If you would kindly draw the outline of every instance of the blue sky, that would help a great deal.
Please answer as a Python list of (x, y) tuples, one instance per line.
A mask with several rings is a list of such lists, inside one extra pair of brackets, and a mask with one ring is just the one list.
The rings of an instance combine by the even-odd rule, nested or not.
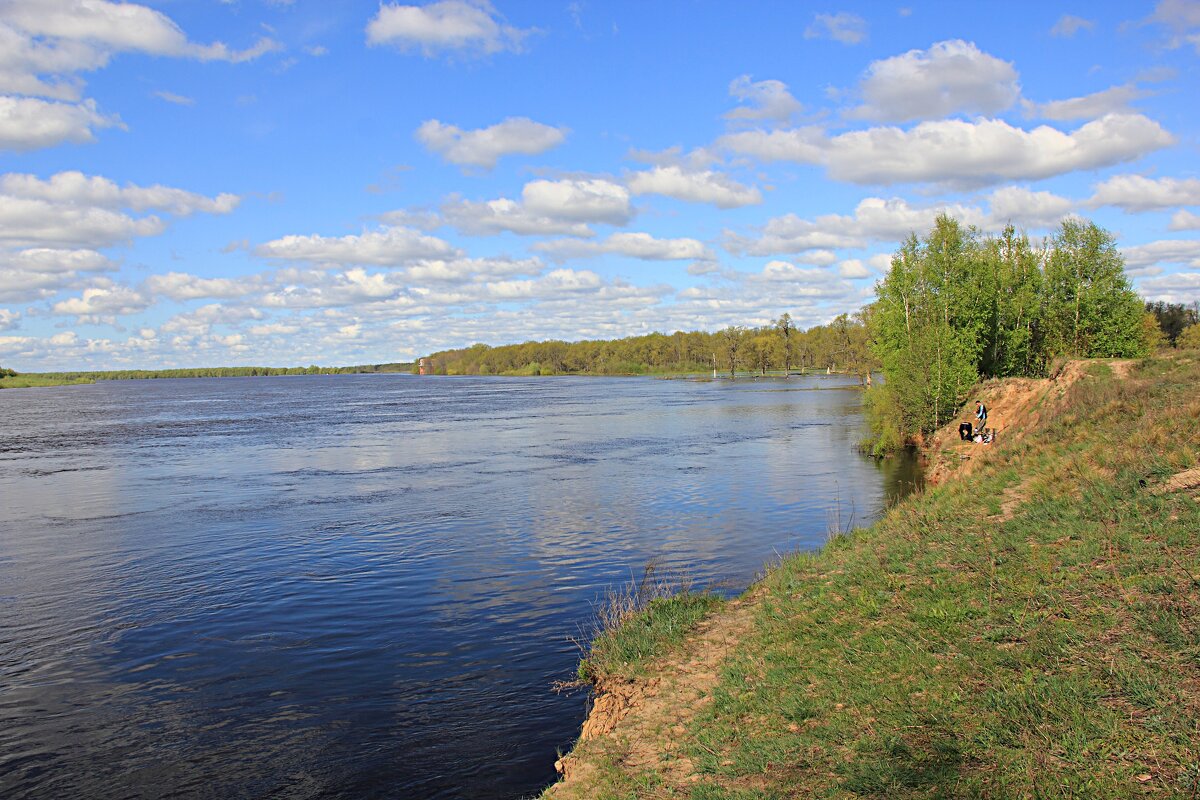
[(868, 303), (900, 238), (925, 231), (941, 210), (992, 233), (1010, 221), (1039, 241), (1066, 215), (1090, 217), (1116, 234), (1136, 288), (1150, 300), (1200, 301), (1200, 189), (1196, 71), (1200, 55), (1200, 0), (1147, 3), (945, 3), (487, 2), (448, 0), (433, 3), (179, 0), (136, 4), (88, 0), (0, 0), (0, 364), (22, 370), (257, 364), (352, 364), (404, 360), (445, 347), (551, 338), (575, 339), (765, 323), (786, 310), (804, 327)]

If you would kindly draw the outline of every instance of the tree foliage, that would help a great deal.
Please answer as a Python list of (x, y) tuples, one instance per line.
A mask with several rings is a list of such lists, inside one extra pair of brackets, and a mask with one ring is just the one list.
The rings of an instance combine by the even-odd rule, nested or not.
[(889, 273), (876, 287), (877, 301), (866, 311), (871, 348), (881, 363), (887, 386), (876, 388), (869, 404), (878, 450), (889, 449), (909, 437), (928, 433), (947, 422), (966, 399), (968, 390), (982, 377), (1044, 374), (1048, 362), (1055, 357), (1111, 357), (1144, 355), (1153, 339), (1143, 322), (1144, 308), (1125, 276), (1123, 259), (1111, 234), (1093, 223), (1070, 219), (1040, 248), (1010, 225), (997, 237), (987, 237), (943, 214), (923, 239), (911, 234), (894, 255)]
[(698, 331), (650, 334), (614, 340), (546, 341), (491, 347), (485, 344), (434, 353), (426, 358), (429, 372), (441, 375), (496, 375), (627, 374), (706, 372), (716, 368), (723, 374), (818, 370), (855, 373), (864, 376), (879, 365), (868, 348), (866, 327), (860, 317), (840, 316), (831, 323), (801, 331), (795, 327), (790, 315), (785, 313), (772, 323), (761, 327), (729, 326), (716, 332)]
[(1167, 342), (1171, 346), (1177, 346), (1179, 336), (1188, 327), (1200, 324), (1200, 303), (1193, 303), (1190, 307), (1183, 304), (1173, 304), (1160, 301), (1153, 303), (1149, 302), (1145, 303), (1145, 310), (1153, 316)]

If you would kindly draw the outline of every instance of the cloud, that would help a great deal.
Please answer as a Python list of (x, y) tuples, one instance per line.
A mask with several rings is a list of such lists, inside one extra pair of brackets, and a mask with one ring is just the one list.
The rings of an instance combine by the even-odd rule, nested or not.
[[(45, 180), (30, 174), (10, 173), (0, 175), (0, 248), (47, 248), (54, 253), (50, 258), (61, 259), (64, 251), (80, 248), (92, 250), (129, 242), (137, 238), (161, 234), (168, 224), (158, 215), (135, 216), (124, 211), (144, 212), (153, 211), (181, 216), (197, 213), (227, 214), (238, 205), (240, 198), (232, 193), (210, 197), (162, 185), (144, 187), (133, 184), (119, 185), (109, 179), (73, 171), (58, 173)], [(64, 271), (79, 271), (77, 252), (73, 266)]]
[(534, 275), (540, 273), (545, 265), (537, 258), (518, 259), (506, 258), (460, 258), (451, 260), (433, 259), (421, 261), (407, 268), (404, 275), (411, 282), (426, 284), (461, 284), (486, 281), (515, 276)]
[(89, 100), (79, 103), (49, 101), (28, 97), (0, 96), (0, 149), (21, 152), (58, 145), (65, 142), (84, 143), (95, 141), (95, 129), (123, 126), (118, 117), (101, 115), (93, 101)]
[(116, 265), (101, 253), (87, 249), (67, 249), (33, 248), (0, 255), (0, 264), (5, 268), (34, 273), (58, 274), (82, 272), (102, 272), (114, 269)]
[(526, 184), (522, 192), (523, 202), (526, 208), (533, 212), (562, 219), (618, 225), (628, 224), (633, 215), (628, 191), (620, 185), (601, 179), (585, 179), (581, 180), (537, 180)]
[(939, 214), (948, 213), (966, 224), (982, 225), (986, 217), (978, 208), (956, 204), (942, 204), (926, 207), (914, 207), (902, 198), (887, 199), (870, 197), (858, 202), (853, 215), (826, 214), (809, 220), (794, 214), (786, 214), (768, 221), (758, 236), (747, 236), (727, 231), (723, 245), (733, 253), (761, 256), (866, 247), (872, 241), (896, 242), (914, 231), (919, 234), (929, 229)]
[(957, 113), (993, 114), (1010, 108), (1017, 100), (1021, 91), (1017, 73), (1012, 64), (980, 51), (974, 43), (958, 40), (937, 42), (927, 50), (911, 50), (901, 55), (873, 62), (869, 67), (860, 85), (864, 104), (847, 112), (848, 118), (899, 121), (940, 118)]
[(1200, 267), (1200, 240), (1159, 240), (1145, 244), (1121, 248), (1128, 267), (1139, 268), (1161, 264), (1183, 264), (1193, 267)]
[(205, 298), (224, 298), (229, 299), (243, 297), (258, 287), (259, 281), (254, 279), (204, 278), (186, 273), (175, 272), (149, 276), (143, 284), (142, 289), (148, 294), (155, 297), (165, 297), (177, 301), (184, 301)]
[[(105, 67), (113, 55), (124, 51), (208, 61), (245, 62), (282, 48), (276, 41), (262, 37), (251, 47), (238, 51), (218, 41), (210, 44), (192, 43), (172, 20), (160, 12), (136, 3), (116, 3), (105, 0), (6, 0), (0, 8), (0, 91), (20, 96), (0, 96), (0, 149), (23, 151), (66, 143), (93, 142), (96, 129), (123, 126), (118, 116), (101, 114), (93, 100), (81, 98), (84, 83), (78, 74)], [(179, 96), (159, 93), (165, 99), (178, 101)]]
[(736, 121), (760, 121), (765, 120), (785, 123), (802, 110), (802, 105), (789, 93), (787, 85), (777, 80), (766, 80), (752, 83), (750, 75), (742, 75), (730, 82), (729, 94), (745, 104), (725, 114), (726, 119)]
[(194, 98), (178, 94), (164, 90), (158, 90), (153, 93), (153, 96), (172, 104), (184, 106), (194, 106), (196, 102)]
[(500, 158), (511, 154), (538, 155), (556, 147), (566, 139), (567, 129), (554, 127), (521, 117), (512, 117), (490, 127), (473, 130), (466, 130), (434, 120), (425, 121), (417, 130), (415, 136), (421, 144), (447, 161), (462, 166), (474, 166), (492, 169)]
[(1136, 174), (1115, 175), (1097, 186), (1087, 204), (1094, 207), (1115, 206), (1129, 212), (1142, 212), (1180, 206), (1200, 206), (1200, 179), (1192, 178), (1185, 179), (1171, 178), (1150, 179)]
[(382, 266), (396, 266), (419, 259), (444, 257), (456, 255), (457, 251), (445, 241), (405, 227), (387, 227), (377, 231), (340, 237), (325, 237), (317, 235), (290, 235), (256, 246), (254, 254), (265, 258), (333, 264), (368, 264)]
[(1173, 231), (1192, 230), (1200, 230), (1200, 215), (1182, 209), (1173, 214), (1167, 229)]
[(803, 163), (821, 163), (825, 157), (830, 141), (824, 130), (816, 126), (806, 126), (799, 128), (767, 131), (759, 130), (738, 132), (721, 136), (715, 141), (718, 147), (765, 161), (791, 161)]
[(1091, 31), (1095, 29), (1095, 21), (1068, 14), (1063, 14), (1052, 28), (1050, 32), (1052, 36), (1067, 38), (1073, 37), (1078, 31), (1083, 30)]
[(441, 209), (444, 220), (465, 234), (483, 236), (506, 232), (522, 235), (564, 235), (586, 237), (594, 235), (594, 231), (586, 224), (539, 215), (531, 212), (519, 202), (506, 198), (499, 198), (494, 200), (478, 202), (462, 200), (452, 200), (444, 203)]
[(880, 184), (933, 182), (959, 186), (978, 186), (1010, 180), (1036, 180), (1079, 170), (1095, 169), (1130, 161), (1174, 143), (1176, 139), (1155, 121), (1138, 114), (1109, 114), (1067, 134), (1045, 125), (1027, 131), (996, 119), (928, 121), (907, 130), (894, 127), (878, 127), (844, 133), (830, 138), (811, 128), (792, 131), (744, 132), (720, 137), (718, 144), (731, 150), (763, 159), (823, 164), (833, 179), (862, 184)]
[(1148, 300), (1175, 303), (1189, 304), (1200, 301), (1200, 271), (1178, 272), (1140, 280), (1137, 288)]
[(75, 316), (82, 321), (92, 321), (138, 313), (146, 309), (150, 304), (149, 298), (128, 287), (113, 284), (84, 289), (80, 296), (64, 300), (54, 304), (51, 309), (55, 315)]
[(1197, 31), (1200, 27), (1200, 3), (1195, 0), (1161, 0), (1157, 4), (1154, 12), (1147, 21), (1165, 25), (1172, 31), (1166, 46), (1172, 49), (1191, 44), (1200, 54), (1200, 35)]
[(602, 179), (556, 180), (538, 180), (527, 183), (523, 188), (521, 203), (505, 198), (482, 202), (453, 200), (443, 205), (442, 212), (446, 220), (463, 232), (478, 235), (487, 235), (507, 231), (522, 235), (538, 235), (559, 234), (588, 237), (595, 233), (586, 223), (625, 224), (633, 217), (629, 191), (623, 186)]
[(524, 40), (535, 30), (517, 28), (506, 24), (492, 5), (484, 0), (440, 0), (424, 6), (381, 4), (378, 12), (369, 22), (366, 29), (368, 45), (391, 44), (404, 51), (419, 50), (428, 57), (447, 52), (475, 55), (487, 55), (505, 51), (521, 52)]
[(47, 248), (33, 248), (7, 252), (0, 250), (0, 302), (22, 302), (50, 298), (81, 283), (81, 274), (105, 272), (116, 268), (115, 264), (98, 252), (84, 249), (70, 250)]
[(1027, 116), (1034, 116), (1054, 120), (1096, 119), (1106, 114), (1128, 111), (1132, 102), (1141, 98), (1149, 96), (1154, 92), (1138, 88), (1134, 83), (1127, 83), (1087, 95), (1069, 99), (1042, 103), (1023, 101)]
[(19, 321), (21, 317), (20, 313), (8, 309), (0, 308), (0, 331), (9, 330), (13, 329), (19, 326)]
[(263, 38), (246, 50), (235, 50), (220, 42), (205, 45), (191, 42), (179, 27), (166, 15), (145, 6), (127, 2), (116, 3), (105, 0), (6, 0), (2, 20), (5, 26), (36, 38), (58, 56), (61, 71), (94, 68), (98, 54), (117, 52), (141, 52), (154, 55), (237, 62), (247, 61), (280, 48), (279, 43)]
[(658, 239), (645, 232), (613, 233), (601, 242), (570, 240), (553, 240), (534, 244), (532, 249), (542, 252), (555, 261), (611, 254), (646, 260), (713, 260), (714, 254), (702, 243), (692, 238)]
[[(266, 315), (260, 310), (254, 307), (215, 303), (201, 306), (191, 311), (176, 315), (162, 324), (161, 331), (165, 333), (175, 333), (190, 336), (199, 336), (211, 334), (214, 325), (235, 325), (248, 321), (258, 321), (264, 319)], [(222, 344), (240, 343), (240, 338), (236, 341), (226, 341)]]
[(160, 234), (166, 229), (166, 223), (156, 216), (136, 218), (102, 208), (51, 203), (46, 201), (0, 195), (0, 245), (21, 247), (37, 245), (68, 248), (75, 247), (100, 248), (130, 241), (135, 238)]
[(1056, 227), (1062, 219), (1070, 215), (1075, 205), (1075, 201), (1044, 191), (1033, 191), (1022, 187), (1008, 186), (996, 190), (989, 195), (990, 217), (989, 227), (995, 228), (1010, 222), (1019, 227), (1046, 229)]
[(687, 171), (678, 166), (659, 166), (647, 171), (636, 172), (627, 179), (630, 190), (636, 195), (659, 194), (690, 202), (709, 203), (721, 208), (732, 208), (760, 204), (763, 200), (761, 192), (755, 187), (743, 185), (720, 173), (711, 170)]
[(766, 264), (761, 272), (752, 274), (748, 276), (750, 280), (775, 283), (782, 282), (808, 284), (829, 284), (839, 282), (839, 276), (825, 269), (819, 268), (801, 268), (790, 262), (773, 260)]
[(850, 45), (857, 44), (865, 40), (867, 33), (866, 21), (861, 17), (855, 14), (847, 12), (839, 12), (835, 14), (823, 13), (815, 14), (813, 21), (805, 30), (804, 39), (826, 38)]
[(859, 279), (873, 277), (873, 272), (858, 259), (848, 259), (843, 261), (839, 264), (838, 271), (839, 275), (843, 278), (850, 279)]
[(52, 203), (113, 209), (127, 208), (139, 212), (155, 209), (179, 216), (186, 216), (193, 213), (228, 214), (237, 208), (241, 198), (235, 194), (224, 193), (212, 198), (188, 191), (156, 184), (147, 188), (130, 183), (122, 187), (111, 180), (100, 176), (89, 176), (77, 171), (64, 171), (44, 180), (31, 174), (11, 173), (0, 175), (0, 195), (17, 198), (44, 200)]

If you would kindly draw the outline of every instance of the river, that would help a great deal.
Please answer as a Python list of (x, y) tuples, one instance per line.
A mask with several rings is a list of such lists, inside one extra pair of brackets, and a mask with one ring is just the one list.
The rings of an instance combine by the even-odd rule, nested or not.
[(609, 378), (422, 378), (405, 375), (342, 375), (268, 378), (126, 381), (0, 392), (0, 792), (3, 798), (520, 798), (553, 781), (556, 751), (569, 749), (585, 713), (585, 697), (551, 692), (552, 682), (571, 677), (579, 654), (571, 639), (587, 628), (595, 598), (654, 559), (722, 592), (740, 591), (778, 554), (822, 544), (836, 502), (843, 523), (866, 524), (919, 479), (909, 460), (874, 462), (853, 450), (863, 433), (861, 394), (842, 376), (708, 382)]

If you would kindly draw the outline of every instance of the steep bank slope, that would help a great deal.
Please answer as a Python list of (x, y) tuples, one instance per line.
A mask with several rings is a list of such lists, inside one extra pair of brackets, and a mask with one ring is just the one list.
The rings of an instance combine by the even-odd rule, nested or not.
[(969, 479), (953, 478), (895, 509), (870, 529), (834, 539), (821, 553), (790, 557), (746, 599), (704, 629), (676, 658), (657, 664), (652, 678), (626, 690), (635, 703), (613, 716), (611, 728), (581, 741), (565, 762), (567, 780), (547, 790), (547, 797), (675, 797), (708, 798), (839, 797), (1195, 797), (1200, 791), (1200, 483), (1193, 479), (1200, 461), (1200, 363), (1182, 358), (1127, 365), (1075, 364), (1073, 379), (1011, 391), (998, 443), (970, 452)]

